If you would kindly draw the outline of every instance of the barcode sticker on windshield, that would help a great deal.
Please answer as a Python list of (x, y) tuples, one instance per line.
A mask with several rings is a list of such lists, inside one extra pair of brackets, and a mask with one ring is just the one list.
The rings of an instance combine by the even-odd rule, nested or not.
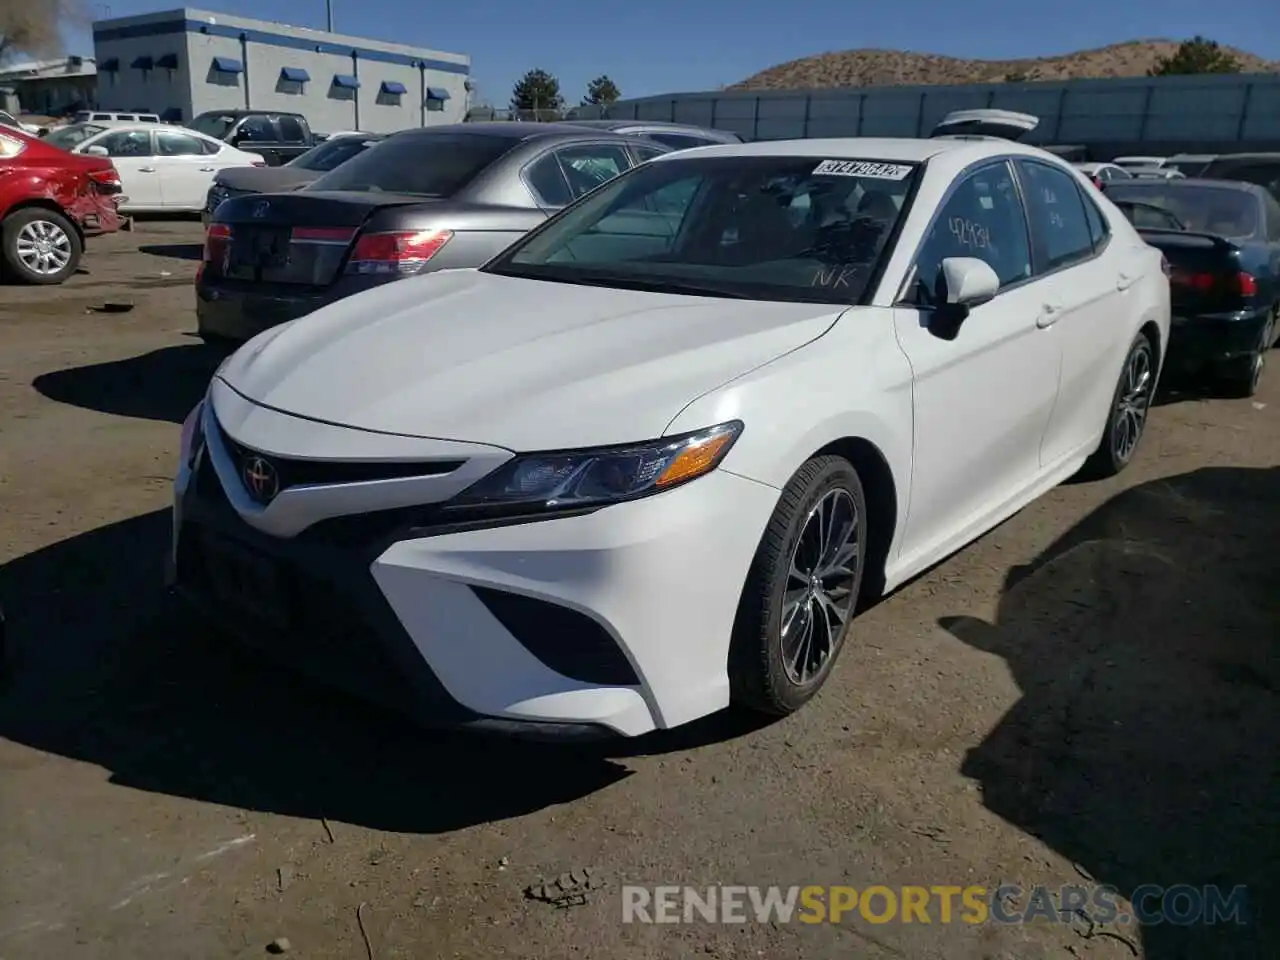
[(861, 161), (828, 159), (821, 162), (813, 172), (813, 175), (826, 175), (873, 178), (900, 181), (910, 175), (912, 168), (906, 165)]

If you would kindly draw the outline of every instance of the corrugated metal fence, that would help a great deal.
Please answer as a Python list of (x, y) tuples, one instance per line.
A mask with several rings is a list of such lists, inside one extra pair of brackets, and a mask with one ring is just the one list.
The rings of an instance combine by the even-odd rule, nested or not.
[[(1280, 144), (1280, 75), (1256, 75), (1222, 75), (883, 88), (687, 93), (618, 102), (603, 112), (609, 118), (671, 121), (730, 130), (750, 139), (863, 136), (917, 137), (927, 135), (937, 121), (952, 110), (989, 106), (1036, 114), (1042, 123), (1029, 142), (1063, 144), (1157, 143), (1218, 150), (1229, 144), (1261, 149)], [(602, 115), (599, 108), (583, 107), (577, 113), (582, 118)]]

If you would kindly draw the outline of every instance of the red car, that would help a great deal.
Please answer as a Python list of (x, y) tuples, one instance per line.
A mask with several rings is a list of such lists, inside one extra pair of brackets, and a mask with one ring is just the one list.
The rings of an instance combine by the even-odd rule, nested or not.
[(74, 275), (83, 253), (85, 238), (119, 230), (123, 221), (116, 207), (123, 198), (121, 180), (110, 159), (69, 153), (15, 129), (0, 126), (0, 272), (17, 281), (36, 284), (57, 284)]

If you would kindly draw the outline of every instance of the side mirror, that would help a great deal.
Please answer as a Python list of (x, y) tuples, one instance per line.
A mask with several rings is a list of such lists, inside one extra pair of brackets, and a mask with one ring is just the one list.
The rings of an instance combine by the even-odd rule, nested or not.
[(1000, 281), (993, 268), (981, 259), (966, 257), (953, 257), (942, 260), (935, 283), (935, 308), (930, 330), (942, 339), (952, 340), (957, 336), (960, 328), (972, 309), (993, 299), (999, 293)]
[(110, 156), (109, 152), (105, 147), (94, 145), (92, 145), (85, 148), (84, 152), (85, 154), (99, 157), (106, 157)]

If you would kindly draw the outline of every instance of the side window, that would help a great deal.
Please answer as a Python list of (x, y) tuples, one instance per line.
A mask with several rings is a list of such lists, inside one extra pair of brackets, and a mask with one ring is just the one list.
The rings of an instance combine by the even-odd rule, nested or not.
[(1275, 197), (1268, 195), (1264, 201), (1265, 213), (1267, 221), (1267, 237), (1272, 242), (1280, 242), (1280, 203)]
[(280, 137), (283, 142), (296, 143), (303, 143), (307, 139), (305, 130), (297, 118), (290, 116), (280, 116), (277, 120), (279, 127)]
[(93, 145), (104, 147), (107, 151), (109, 156), (121, 158), (136, 158), (153, 156), (152, 138), (149, 131), (118, 131), (109, 133), (94, 141)]
[(1082, 192), (1081, 194), (1093, 249), (1095, 252), (1102, 250), (1110, 239), (1109, 227), (1103, 215), (1096, 204), (1087, 194)]
[(665, 152), (649, 146), (639, 145), (631, 147), (632, 153), (636, 155), (639, 163), (642, 163), (661, 155)]
[(210, 139), (200, 138), (199, 141), (203, 153), (207, 155), (215, 155), (221, 152), (223, 145), (218, 141)]
[(241, 124), (238, 130), (238, 134), (243, 140), (253, 142), (269, 142), (277, 140), (277, 134), (274, 126), (268, 117), (259, 115), (247, 117)]
[(978, 169), (960, 182), (939, 212), (917, 255), (915, 288), (907, 297), (908, 301), (927, 306), (933, 302), (934, 286), (943, 260), (950, 257), (970, 257), (982, 259), (993, 267), (1003, 288), (1031, 277), (1031, 258), (1026, 219), (1010, 167), (1006, 161)]
[(608, 144), (565, 147), (555, 151), (571, 193), (575, 199), (587, 193), (623, 172), (631, 166), (630, 158), (620, 146)]
[(201, 139), (188, 134), (164, 131), (158, 131), (156, 135), (157, 151), (158, 155), (168, 157), (200, 156), (205, 154)]
[(536, 161), (527, 169), (526, 178), (528, 183), (541, 202), (549, 206), (563, 206), (571, 202), (572, 196), (556, 155), (552, 151)]
[(1029, 221), (1037, 255), (1037, 272), (1042, 273), (1074, 264), (1092, 256), (1094, 247), (1082, 196), (1073, 178), (1063, 171), (1036, 161), (1017, 160), (1023, 179)]

